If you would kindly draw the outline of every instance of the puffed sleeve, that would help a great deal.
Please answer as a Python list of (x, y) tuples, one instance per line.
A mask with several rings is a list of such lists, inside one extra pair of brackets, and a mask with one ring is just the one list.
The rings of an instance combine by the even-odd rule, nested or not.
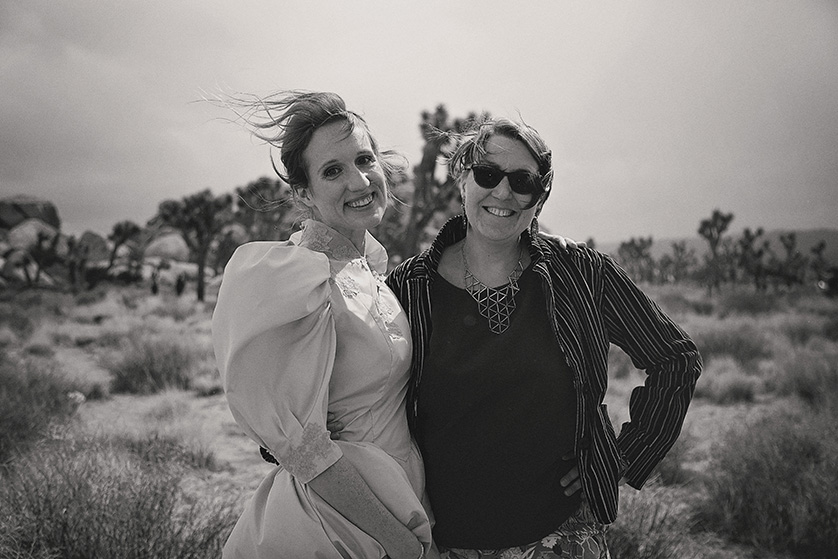
[(236, 421), (249, 437), (270, 451), (282, 466), (303, 483), (307, 483), (337, 461), (342, 455), (340, 448), (330, 438), (326, 426), (329, 382), (334, 362), (336, 338), (330, 304), (329, 262), (325, 255), (284, 243), (254, 242), (239, 247), (225, 269), (212, 322), (212, 333), (215, 355), (230, 409)]

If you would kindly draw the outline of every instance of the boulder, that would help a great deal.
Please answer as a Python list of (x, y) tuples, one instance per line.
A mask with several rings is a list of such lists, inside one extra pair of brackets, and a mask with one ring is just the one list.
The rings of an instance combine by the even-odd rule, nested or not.
[(29, 219), (37, 219), (53, 228), (57, 231), (61, 229), (61, 224), (57, 209), (52, 202), (25, 195), (17, 195), (0, 199), (0, 229), (11, 229)]
[(7, 242), (13, 249), (22, 250), (29, 250), (37, 245), (39, 240), (39, 235), (44, 236), (51, 241), (59, 233), (57, 229), (37, 218), (28, 218), (12, 227), (8, 232), (7, 238)]
[(108, 261), (110, 254), (110, 250), (108, 242), (103, 236), (91, 231), (85, 231), (78, 240), (78, 245), (84, 249), (87, 259), (91, 261)]
[(185, 242), (179, 233), (171, 232), (162, 234), (150, 242), (146, 247), (144, 253), (144, 258), (156, 258), (165, 259), (182, 262), (188, 262), (190, 255), (189, 249)]

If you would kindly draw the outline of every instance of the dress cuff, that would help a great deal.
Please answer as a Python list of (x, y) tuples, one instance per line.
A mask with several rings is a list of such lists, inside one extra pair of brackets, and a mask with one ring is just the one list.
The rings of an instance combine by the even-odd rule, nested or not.
[(330, 438), (329, 433), (323, 426), (316, 423), (308, 423), (305, 428), (300, 443), (296, 445), (284, 456), (278, 458), (281, 465), (290, 473), (302, 483), (308, 483), (342, 457), (342, 452), (339, 446)]

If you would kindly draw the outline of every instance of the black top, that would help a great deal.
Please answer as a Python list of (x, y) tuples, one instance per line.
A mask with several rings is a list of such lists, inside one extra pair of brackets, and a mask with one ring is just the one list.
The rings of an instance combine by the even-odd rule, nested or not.
[(518, 281), (520, 289), (509, 329), (500, 335), (492, 333), (467, 290), (457, 288), (437, 274), (433, 286), (433, 330), (419, 397), (418, 436), (426, 468), (427, 488), (436, 522), (433, 536), (443, 546), (461, 548), (504, 548), (536, 542), (562, 524), (579, 506), (579, 494), (565, 498), (560, 480), (576, 462), (561, 458), (573, 452), (576, 408), (573, 379), (551, 327), (538, 275), (528, 268)]

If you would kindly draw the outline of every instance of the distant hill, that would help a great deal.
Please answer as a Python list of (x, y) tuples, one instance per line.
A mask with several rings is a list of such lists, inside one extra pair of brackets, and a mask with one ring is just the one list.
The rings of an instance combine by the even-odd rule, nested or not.
[[(811, 256), (810, 249), (823, 240), (826, 244), (824, 255), (827, 261), (834, 265), (838, 265), (838, 229), (813, 229), (811, 230), (795, 230), (799, 250), (807, 256)], [(688, 249), (693, 249), (699, 258), (708, 250), (707, 241), (698, 236), (694, 237), (677, 239), (659, 239), (653, 238), (653, 242), (650, 252), (655, 259), (659, 259), (663, 254), (672, 254), (672, 243), (686, 241)], [(774, 230), (765, 232), (761, 238), (767, 240), (776, 254), (782, 255), (784, 250), (779, 238), (790, 230)], [(604, 243), (595, 247), (599, 250), (616, 256), (620, 243)], [(724, 236), (736, 239), (741, 238), (742, 230), (735, 230), (727, 232)]]

